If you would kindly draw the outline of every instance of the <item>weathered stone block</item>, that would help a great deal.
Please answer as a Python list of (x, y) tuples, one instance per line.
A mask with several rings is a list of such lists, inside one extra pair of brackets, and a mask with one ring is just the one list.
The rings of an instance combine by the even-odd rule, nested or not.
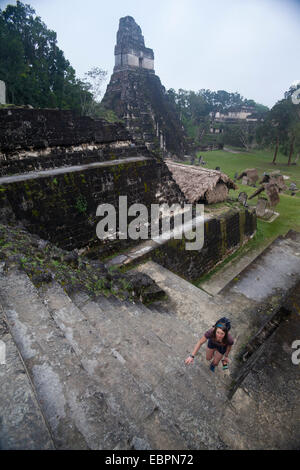
[(220, 217), (216, 217), (206, 220), (204, 224), (204, 245), (202, 249), (189, 251), (185, 250), (186, 239), (176, 240), (171, 240), (155, 250), (151, 254), (152, 260), (191, 281), (195, 281), (215, 267), (219, 263), (229, 254), (239, 248), (256, 230), (256, 216), (255, 212), (242, 209), (225, 211), (224, 208), (224, 214)]

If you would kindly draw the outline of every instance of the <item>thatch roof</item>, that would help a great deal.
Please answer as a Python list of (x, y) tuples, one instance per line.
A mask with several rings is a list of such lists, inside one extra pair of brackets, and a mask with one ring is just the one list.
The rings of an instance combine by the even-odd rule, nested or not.
[(213, 170), (200, 167), (175, 163), (169, 160), (165, 161), (173, 177), (180, 188), (185, 195), (189, 203), (205, 202), (212, 203), (225, 201), (227, 197), (229, 189), (237, 189), (237, 187), (233, 181), (225, 174), (220, 171)]

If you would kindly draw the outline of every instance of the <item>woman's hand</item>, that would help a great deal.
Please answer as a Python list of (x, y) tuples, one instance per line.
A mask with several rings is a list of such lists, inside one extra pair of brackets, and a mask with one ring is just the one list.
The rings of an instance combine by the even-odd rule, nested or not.
[(229, 358), (228, 357), (224, 357), (223, 359), (223, 363), (228, 364), (229, 362)]
[(190, 356), (189, 355), (185, 361), (185, 364), (188, 365), (193, 363), (194, 362), (194, 358), (193, 358)]

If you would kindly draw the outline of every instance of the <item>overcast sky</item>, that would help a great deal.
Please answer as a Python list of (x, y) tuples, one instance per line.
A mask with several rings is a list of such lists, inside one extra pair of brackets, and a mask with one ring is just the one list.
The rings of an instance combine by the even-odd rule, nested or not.
[[(271, 107), (280, 99), (292, 83), (300, 80), (300, 0), (83, 0), (23, 0), (23, 3), (30, 4), (50, 29), (56, 31), (59, 46), (76, 71), (78, 77), (83, 79), (84, 73), (96, 65), (107, 70), (110, 78), (114, 64), (114, 49), (120, 17), (131, 15), (140, 26), (145, 39), (145, 46), (153, 49), (155, 57), (155, 71), (166, 88), (197, 90), (204, 88), (233, 92), (237, 91), (243, 96)], [(0, 6), (3, 10), (7, 4), (15, 4), (15, 1), (0, 0)]]

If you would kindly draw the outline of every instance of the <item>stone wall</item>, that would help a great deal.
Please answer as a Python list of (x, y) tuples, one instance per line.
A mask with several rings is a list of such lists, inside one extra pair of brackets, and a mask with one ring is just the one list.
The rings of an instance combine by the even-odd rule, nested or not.
[(0, 104), (6, 104), (6, 87), (5, 82), (0, 80)]
[(89, 244), (99, 246), (99, 255), (104, 256), (138, 242), (129, 240), (111, 240), (104, 242), (96, 237), (96, 226), (100, 218), (95, 216), (97, 207), (100, 203), (108, 203), (114, 205), (118, 215), (119, 196), (128, 195), (128, 206), (134, 203), (142, 203), (146, 205), (150, 213), (150, 203), (178, 202), (185, 200), (178, 187), (171, 177), (168, 169), (165, 164), (154, 159), (150, 159), (135, 162), (125, 162), (117, 165), (108, 163), (104, 166), (83, 171), (67, 172), (51, 176), (12, 182), (0, 185), (0, 217), (9, 216), (9, 206), (13, 214), (30, 232), (35, 233), (65, 249), (71, 249), (84, 247)]
[(6, 155), (4, 160), (0, 161), (0, 177), (23, 173), (31, 171), (38, 171), (76, 165), (82, 165), (91, 163), (125, 159), (130, 158), (137, 157), (141, 155), (149, 156), (149, 152), (146, 147), (137, 146), (133, 144), (124, 142), (118, 142), (110, 144), (83, 144), (75, 146), (65, 147), (61, 146), (36, 150), (20, 150), (13, 155)]
[(107, 109), (112, 109), (125, 123), (126, 127), (132, 135), (136, 141), (144, 141), (150, 150), (158, 149), (176, 156), (182, 158), (185, 152), (186, 141), (183, 129), (176, 111), (170, 103), (158, 76), (149, 73), (143, 69), (138, 69), (132, 70), (126, 69), (115, 72), (112, 76), (104, 97), (102, 103)]
[(121, 18), (119, 24), (119, 29), (117, 33), (117, 43), (115, 47), (115, 64), (114, 71), (124, 67), (139, 67), (147, 69), (150, 71), (154, 72), (154, 54), (152, 49), (145, 47), (145, 44), (141, 29), (132, 17), (129, 16)]
[[(94, 257), (102, 258), (137, 244), (141, 240), (98, 240), (96, 233), (96, 226), (100, 219), (95, 214), (99, 204), (110, 203), (116, 208), (118, 233), (118, 220), (119, 196), (127, 196), (128, 207), (135, 203), (145, 204), (150, 215), (150, 204), (168, 204), (188, 202), (174, 180), (166, 164), (157, 158), (143, 145), (135, 142), (121, 124), (110, 124), (104, 121), (79, 117), (68, 111), (20, 109), (2, 109), (0, 113), (0, 170), (4, 176), (0, 179), (0, 218), (4, 221), (13, 220), (21, 222), (25, 228), (67, 250), (89, 246)], [(206, 243), (201, 253), (184, 251), (185, 240), (173, 240), (153, 253), (159, 262), (182, 275), (194, 279), (210, 269), (256, 229), (255, 216), (244, 210), (210, 220), (205, 225)], [(46, 170), (33, 174), (21, 174), (33, 170)], [(97, 163), (88, 168), (80, 163)]]
[(121, 68), (126, 68), (127, 66), (134, 67), (139, 67), (154, 71), (154, 62), (153, 60), (143, 56), (139, 56), (134, 54), (126, 53), (128, 54), (120, 54), (115, 56), (115, 66), (114, 70), (116, 70), (116, 71)]
[(102, 120), (95, 120), (88, 117), (79, 117), (74, 112), (43, 109), (36, 110), (34, 109), (14, 108), (0, 110), (0, 176), (59, 167), (134, 157), (142, 155), (149, 156), (149, 152), (146, 147), (137, 145), (121, 123), (112, 124)]
[(155, 250), (151, 252), (151, 259), (165, 267), (191, 281), (195, 281), (215, 267), (219, 263), (227, 256), (248, 240), (256, 232), (256, 216), (254, 211), (242, 208), (225, 210), (222, 215), (205, 218), (204, 231), (204, 247), (199, 251), (194, 250), (188, 251), (185, 248), (185, 244), (190, 241), (184, 238), (180, 240), (171, 240)]
[(0, 111), (0, 148), (1, 152), (8, 152), (20, 149), (43, 148), (59, 146), (70, 146), (78, 144), (91, 143), (108, 143), (118, 141), (125, 141), (132, 140), (130, 135), (122, 125), (118, 124), (113, 124), (101, 119), (93, 119), (86, 116), (80, 116), (72, 111), (62, 111), (54, 109), (5, 108)]

